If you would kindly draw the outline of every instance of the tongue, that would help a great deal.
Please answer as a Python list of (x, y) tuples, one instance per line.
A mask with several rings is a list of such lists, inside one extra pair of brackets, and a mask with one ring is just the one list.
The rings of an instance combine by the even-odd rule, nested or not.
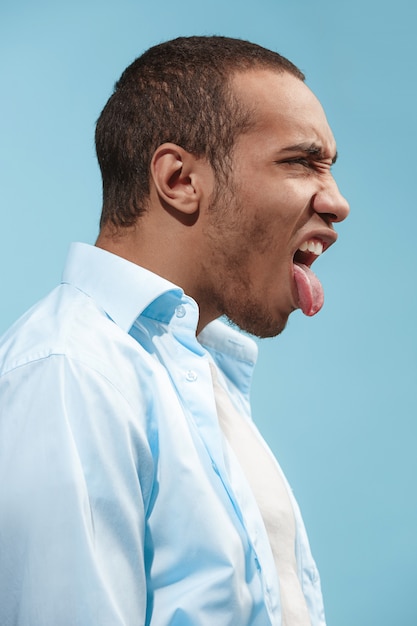
[(318, 278), (317, 277), (308, 266), (302, 264), (294, 263), (294, 277), (298, 293), (298, 304), (304, 314), (308, 316), (313, 316), (320, 310), (323, 305), (324, 299), (324, 294), (322, 286)]

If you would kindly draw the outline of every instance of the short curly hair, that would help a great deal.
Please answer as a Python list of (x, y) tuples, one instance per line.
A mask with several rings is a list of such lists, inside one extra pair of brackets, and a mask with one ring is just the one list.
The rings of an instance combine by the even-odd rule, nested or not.
[(248, 41), (218, 36), (195, 36), (178, 38), (152, 47), (139, 57), (124, 71), (97, 122), (95, 139), (97, 155), (103, 179), (103, 205), (100, 226), (111, 223), (115, 226), (132, 226), (145, 209), (149, 193), (151, 159), (158, 146), (166, 142), (173, 142), (199, 157), (205, 157), (211, 165), (218, 179), (227, 177), (232, 149), (238, 135), (251, 127), (252, 115), (238, 100), (228, 86), (234, 74), (256, 68), (267, 68), (280, 73), (287, 72), (304, 81), (304, 74), (284, 56)]

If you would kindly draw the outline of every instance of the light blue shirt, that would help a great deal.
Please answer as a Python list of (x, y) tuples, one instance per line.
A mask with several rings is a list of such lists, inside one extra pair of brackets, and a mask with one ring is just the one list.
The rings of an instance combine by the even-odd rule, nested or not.
[[(217, 320), (196, 337), (198, 310), (196, 303), (170, 282), (113, 254), (85, 244), (72, 244), (61, 284), (25, 315), (2, 337), (0, 348), (0, 626), (281, 626), (279, 583), (265, 528), (250, 488), (240, 471), (226, 471), (222, 435), (218, 424), (209, 362), (213, 359), (222, 372), (233, 404), (250, 419), (249, 388), (257, 351), (255, 342)], [(298, 572), (313, 626), (325, 625), (319, 579), (297, 505), (290, 493), (296, 521), (296, 552)]]

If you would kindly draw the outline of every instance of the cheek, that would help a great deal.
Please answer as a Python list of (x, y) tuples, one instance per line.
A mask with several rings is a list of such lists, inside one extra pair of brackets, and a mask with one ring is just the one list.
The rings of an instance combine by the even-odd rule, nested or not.
[(298, 219), (305, 208), (309, 196), (304, 184), (296, 180), (281, 180), (273, 185), (270, 185), (269, 189), (260, 189), (258, 193), (252, 191), (251, 196), (252, 211), (255, 210), (259, 220), (270, 223), (271, 226), (276, 225), (283, 228), (289, 227)]
[(266, 220), (258, 220), (254, 219), (248, 231), (248, 240), (250, 240), (250, 244), (252, 251), (263, 254), (268, 253), (275, 247), (274, 244), (276, 225)]
[(272, 212), (260, 214), (252, 220), (248, 232), (248, 237), (251, 242), (251, 249), (262, 256), (270, 257), (271, 262), (277, 262), (278, 258), (285, 256), (290, 248), (290, 243), (293, 230), (293, 224), (294, 220), (289, 216), (283, 215), (282, 212), (274, 211)]
[(296, 220), (310, 205), (313, 197), (316, 192), (314, 182), (311, 178), (306, 177), (302, 178), (297, 178), (287, 181), (282, 196), (282, 212), (288, 220)]

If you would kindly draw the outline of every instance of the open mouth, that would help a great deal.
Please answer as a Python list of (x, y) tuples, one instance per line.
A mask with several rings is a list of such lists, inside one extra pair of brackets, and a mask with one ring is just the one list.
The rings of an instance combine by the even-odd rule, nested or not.
[(305, 315), (309, 316), (313, 316), (322, 308), (324, 301), (324, 294), (322, 286), (319, 280), (311, 269), (312, 263), (321, 255), (325, 248), (325, 244), (320, 240), (315, 238), (306, 241), (302, 243), (296, 252), (293, 259), (293, 265), (294, 279), (297, 293), (298, 305)]
[(324, 246), (323, 242), (318, 239), (312, 239), (306, 241), (302, 243), (296, 252), (294, 256), (294, 263), (300, 264), (305, 266), (310, 267), (316, 258), (322, 254), (324, 250)]

